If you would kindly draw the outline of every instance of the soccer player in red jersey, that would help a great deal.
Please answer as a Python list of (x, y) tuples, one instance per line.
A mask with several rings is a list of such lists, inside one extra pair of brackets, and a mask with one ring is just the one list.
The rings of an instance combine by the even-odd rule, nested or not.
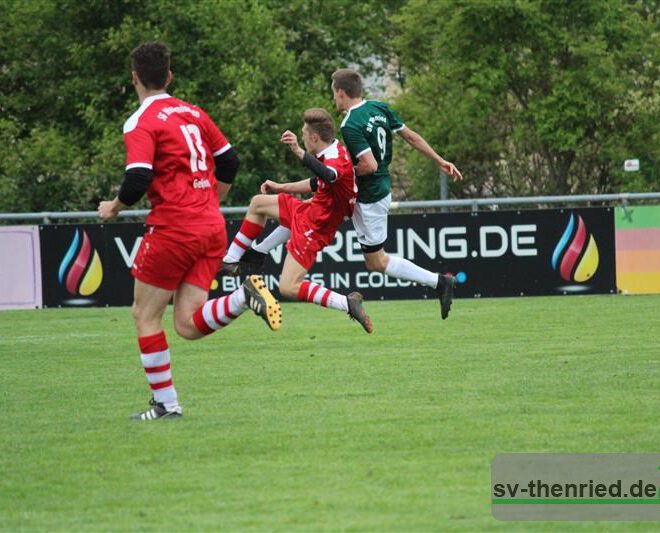
[[(350, 317), (358, 321), (369, 334), (373, 329), (371, 321), (362, 307), (362, 295), (356, 291), (346, 296), (303, 279), (317, 258), (317, 253), (334, 240), (336, 230), (342, 221), (351, 217), (357, 195), (354, 171), (350, 156), (342, 144), (336, 140), (333, 119), (325, 109), (313, 108), (304, 112), (302, 134), (306, 151), (299, 146), (297, 136), (288, 130), (282, 134), (281, 142), (288, 145), (291, 150), (315, 176), (293, 183), (278, 183), (268, 180), (261, 185), (261, 194), (253, 197), (246, 216), (223, 261), (223, 271), (230, 273), (237, 273), (240, 259), (263, 230), (267, 217), (278, 219), (282, 227), (290, 229), (290, 238), (286, 246), (288, 253), (285, 259), (279, 285), (280, 292), (283, 297), (313, 303), (347, 312)], [(302, 201), (291, 195), (311, 192), (315, 193), (310, 201)], [(267, 193), (278, 193), (276, 197)]]
[(178, 334), (187, 339), (198, 339), (227, 325), (249, 307), (264, 319), (271, 329), (278, 329), (281, 322), (281, 309), (259, 276), (250, 276), (239, 289), (226, 296), (208, 301), (208, 292), (225, 253), (227, 240), (224, 219), (219, 209), (219, 200), (229, 191), (239, 165), (238, 156), (221, 131), (202, 109), (171, 96), (165, 92), (172, 79), (169, 49), (159, 41), (140, 45), (132, 53), (132, 78), (141, 106), (124, 124), (126, 159), (125, 177), (117, 197), (99, 204), (98, 213), (103, 220), (111, 220), (123, 209), (135, 203), (147, 192), (152, 208), (146, 220), (147, 229), (131, 269), (135, 279), (133, 311), (143, 366), (153, 394), (150, 408), (131, 417), (140, 421), (181, 416), (182, 412), (172, 380), (169, 349), (161, 321), (169, 301), (174, 298), (174, 326)]

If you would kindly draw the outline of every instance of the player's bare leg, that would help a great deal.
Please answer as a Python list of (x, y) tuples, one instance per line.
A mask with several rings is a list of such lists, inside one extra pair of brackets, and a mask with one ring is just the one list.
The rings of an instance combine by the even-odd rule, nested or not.
[(176, 332), (182, 337), (191, 340), (199, 339), (205, 335), (197, 329), (192, 318), (195, 312), (207, 302), (208, 298), (208, 291), (190, 283), (184, 282), (178, 288), (174, 296), (174, 324)]
[(135, 279), (134, 292), (134, 300), (132, 308), (132, 312), (137, 332), (139, 336), (145, 336), (152, 335), (162, 330), (162, 317), (173, 294), (173, 291), (162, 289)]
[(449, 313), (453, 299), (453, 291), (456, 285), (456, 278), (449, 274), (440, 274), (432, 272), (422, 268), (406, 259), (394, 256), (389, 256), (382, 248), (373, 252), (363, 252), (366, 266), (368, 270), (381, 272), (389, 276), (410, 281), (436, 289), (440, 301), (441, 311), (441, 319), (446, 319)]
[(293, 300), (297, 299), (300, 288), (308, 271), (302, 266), (288, 253), (285, 258), (280, 278), (279, 290), (282, 297)]
[(261, 233), (268, 218), (279, 219), (279, 201), (277, 195), (272, 195), (260, 194), (253, 197), (249, 206), (248, 211), (238, 232), (234, 238), (222, 263), (222, 272), (231, 275), (236, 275), (239, 271), (239, 262), (246, 251), (251, 247), (252, 243)]
[(353, 319), (359, 322), (368, 334), (374, 330), (370, 319), (362, 306), (362, 295), (356, 292), (350, 293), (347, 297), (326, 288), (304, 279), (308, 271), (296, 261), (289, 252), (285, 259), (280, 279), (279, 289), (281, 294), (285, 298), (312, 303), (346, 312)]
[(163, 418), (172, 418), (181, 416), (182, 411), (179, 405), (176, 391), (173, 385), (170, 364), (170, 353), (165, 334), (162, 328), (162, 317), (174, 292), (153, 286), (136, 279), (134, 290), (133, 315), (138, 335), (142, 364), (153, 395), (151, 402), (152, 407), (131, 417), (137, 420), (151, 420)]
[(254, 196), (251, 200), (245, 219), (260, 225), (265, 225), (267, 218), (279, 219), (279, 203), (278, 196), (276, 195), (259, 194)]

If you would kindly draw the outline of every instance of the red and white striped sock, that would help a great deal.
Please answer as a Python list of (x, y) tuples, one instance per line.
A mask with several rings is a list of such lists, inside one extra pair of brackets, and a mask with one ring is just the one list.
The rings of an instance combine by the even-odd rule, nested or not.
[(348, 313), (348, 304), (347, 297), (309, 281), (303, 281), (298, 292), (298, 300), (317, 304), (322, 306), (340, 310)]
[(178, 407), (177, 393), (173, 385), (170, 363), (170, 353), (164, 330), (152, 335), (138, 337), (138, 341), (141, 353), (141, 359), (144, 370), (155, 400), (163, 404), (168, 411)]
[(207, 301), (193, 315), (193, 321), (197, 329), (204, 335), (208, 335), (221, 328), (226, 326), (239, 316), (247, 309), (243, 287), (240, 287), (229, 295)]
[(238, 232), (234, 238), (224, 259), (225, 262), (235, 263), (239, 261), (245, 252), (245, 251), (249, 249), (253, 241), (260, 235), (264, 228), (263, 226), (245, 219), (244, 219)]

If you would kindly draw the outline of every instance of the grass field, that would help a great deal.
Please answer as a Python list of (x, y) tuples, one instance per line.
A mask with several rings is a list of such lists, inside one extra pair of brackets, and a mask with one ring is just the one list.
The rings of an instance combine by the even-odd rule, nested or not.
[(436, 301), (377, 302), (367, 304), (377, 331), (370, 337), (341, 314), (301, 304), (285, 304), (283, 330), (273, 334), (255, 317), (247, 314), (225, 331), (195, 343), (176, 338), (168, 313), (166, 330), (173, 356), (174, 379), (185, 414), (182, 420), (141, 423), (127, 421), (129, 413), (145, 408), (149, 392), (141, 369), (129, 309), (57, 309), (0, 313), (0, 530), (272, 530), (431, 531), (460, 530), (649, 530), (650, 523), (513, 523), (493, 520), (490, 508), (490, 461), (499, 452), (659, 452), (660, 297), (576, 297), (458, 300), (449, 319), (441, 323)]

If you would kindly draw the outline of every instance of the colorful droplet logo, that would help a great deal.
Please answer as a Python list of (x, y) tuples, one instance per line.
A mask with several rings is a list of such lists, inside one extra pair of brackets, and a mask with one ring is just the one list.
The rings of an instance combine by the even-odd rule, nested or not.
[(91, 245), (89, 237), (83, 229), (77, 229), (73, 239), (59, 267), (58, 276), (59, 283), (72, 295), (88, 296), (94, 293), (100, 286), (103, 276), (103, 268), (98, 253)]
[(589, 233), (581, 216), (577, 215), (577, 224), (575, 215), (571, 214), (570, 219), (552, 255), (552, 269), (558, 271), (563, 280), (582, 283), (590, 279), (595, 273), (599, 264), (599, 254), (597, 245), (593, 235)]

